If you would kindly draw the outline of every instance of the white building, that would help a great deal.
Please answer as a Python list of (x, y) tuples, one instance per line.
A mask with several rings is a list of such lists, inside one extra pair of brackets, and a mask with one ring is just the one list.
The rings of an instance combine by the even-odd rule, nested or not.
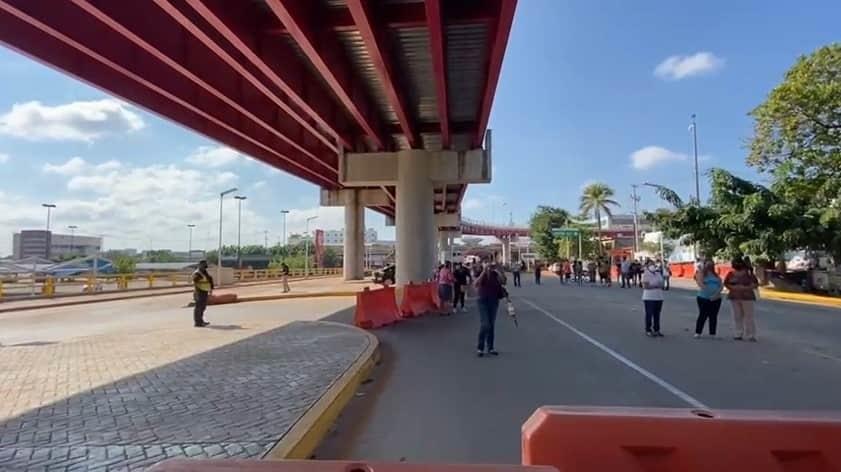
[(13, 234), (13, 250), (15, 259), (21, 259), (27, 257), (41, 257), (53, 259), (58, 259), (70, 256), (93, 256), (102, 249), (102, 238), (86, 236), (61, 234), (38, 230), (23, 230)]
[[(344, 242), (344, 229), (340, 230), (328, 230), (324, 232), (324, 246), (343, 246)], [(376, 230), (372, 228), (368, 228), (365, 232), (364, 237), (364, 242), (367, 244), (371, 244), (377, 242), (378, 238), (378, 234)]]

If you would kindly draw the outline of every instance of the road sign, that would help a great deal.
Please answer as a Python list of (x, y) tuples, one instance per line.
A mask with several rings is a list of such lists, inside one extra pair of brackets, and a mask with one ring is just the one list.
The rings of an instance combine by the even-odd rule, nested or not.
[(580, 230), (576, 228), (552, 228), (551, 231), (552, 235), (556, 237), (578, 237), (580, 233)]

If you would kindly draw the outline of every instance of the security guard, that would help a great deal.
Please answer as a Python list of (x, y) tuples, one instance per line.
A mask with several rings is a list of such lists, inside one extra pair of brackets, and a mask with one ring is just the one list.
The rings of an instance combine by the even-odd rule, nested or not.
[(194, 327), (204, 327), (211, 324), (203, 320), (204, 312), (208, 302), (208, 298), (214, 287), (213, 279), (209, 274), (207, 270), (207, 260), (201, 260), (192, 276), (194, 287), (194, 297), (195, 301), (194, 310)]

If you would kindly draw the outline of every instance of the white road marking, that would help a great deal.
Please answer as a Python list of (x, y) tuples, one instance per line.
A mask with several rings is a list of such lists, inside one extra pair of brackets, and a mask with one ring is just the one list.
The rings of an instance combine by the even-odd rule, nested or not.
[(611, 356), (629, 368), (635, 371), (679, 398), (693, 407), (701, 409), (709, 409), (711, 408), (692, 396), (651, 372), (635, 363), (609, 347), (546, 310), (526, 298), (517, 297), (535, 309), (539, 311), (554, 321), (571, 331), (583, 339)]

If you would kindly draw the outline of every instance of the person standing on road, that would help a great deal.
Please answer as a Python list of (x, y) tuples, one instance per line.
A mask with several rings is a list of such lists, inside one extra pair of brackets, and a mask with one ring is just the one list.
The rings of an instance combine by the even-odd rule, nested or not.
[(668, 291), (670, 288), (670, 283), (671, 271), (668, 263), (666, 260), (665, 262), (661, 260), (661, 272), (663, 276), (664, 282), (664, 290)]
[(465, 293), (471, 277), (471, 271), (465, 267), (461, 263), (457, 263), (453, 273), (454, 283), (454, 300), (453, 307), (454, 311), (458, 311), (465, 312)]
[(208, 265), (206, 260), (200, 260), (197, 268), (192, 275), (192, 279), (194, 287), (194, 298), (195, 302), (193, 315), (195, 327), (205, 327), (211, 323), (204, 321), (204, 314), (208, 301), (209, 296), (214, 287), (214, 283), (213, 279), (209, 274), (207, 270)]
[(542, 266), (540, 261), (535, 261), (533, 271), (534, 269), (534, 275), (535, 283), (536, 285), (540, 285), (541, 277)]
[(642, 278), (642, 282), (643, 292), (642, 296), (645, 312), (645, 331), (647, 336), (654, 337), (662, 337), (660, 330), (660, 317), (662, 309), (664, 297), (662, 288), (663, 284), (663, 277), (657, 270), (653, 262), (648, 260)]
[(288, 278), (290, 270), (288, 266), (285, 262), (281, 262), (281, 276), (283, 288), (283, 293), (286, 293), (290, 292), (290, 286), (289, 288)]
[(507, 297), (507, 293), (495, 264), (486, 264), (480, 276), (474, 282), (478, 295), (477, 303), (480, 317), (480, 327), (478, 335), (477, 356), (482, 358), (486, 353), (496, 357), (499, 353), (494, 349), (495, 335), (495, 323), (500, 299)]
[(620, 266), (621, 288), (630, 288), (631, 280), (631, 263), (628, 259), (627, 256), (623, 256), (622, 261)]
[(705, 322), (709, 321), (709, 335), (716, 337), (717, 319), (721, 304), (721, 292), (723, 288), (723, 284), (721, 278), (715, 273), (715, 263), (708, 259), (704, 264), (701, 272), (695, 274), (695, 281), (699, 288), (696, 299), (699, 311), (698, 316), (696, 321), (695, 338), (700, 338), (702, 334)]
[(449, 315), (453, 314), (453, 310), (451, 306), (453, 299), (453, 295), (454, 277), (451, 268), (451, 261), (446, 261), (439, 269), (437, 276), (438, 288), (438, 293), (441, 304), (442, 315)]
[(513, 276), (513, 285), (516, 287), (521, 287), (521, 271), (524, 265), (521, 261), (513, 263), (511, 268)]
[(749, 341), (756, 342), (754, 314), (755, 291), (758, 287), (758, 282), (755, 276), (751, 274), (742, 258), (736, 258), (730, 263), (733, 271), (727, 275), (724, 281), (724, 285), (729, 291), (728, 298), (731, 303), (735, 325), (734, 340), (743, 340), (746, 336)]

